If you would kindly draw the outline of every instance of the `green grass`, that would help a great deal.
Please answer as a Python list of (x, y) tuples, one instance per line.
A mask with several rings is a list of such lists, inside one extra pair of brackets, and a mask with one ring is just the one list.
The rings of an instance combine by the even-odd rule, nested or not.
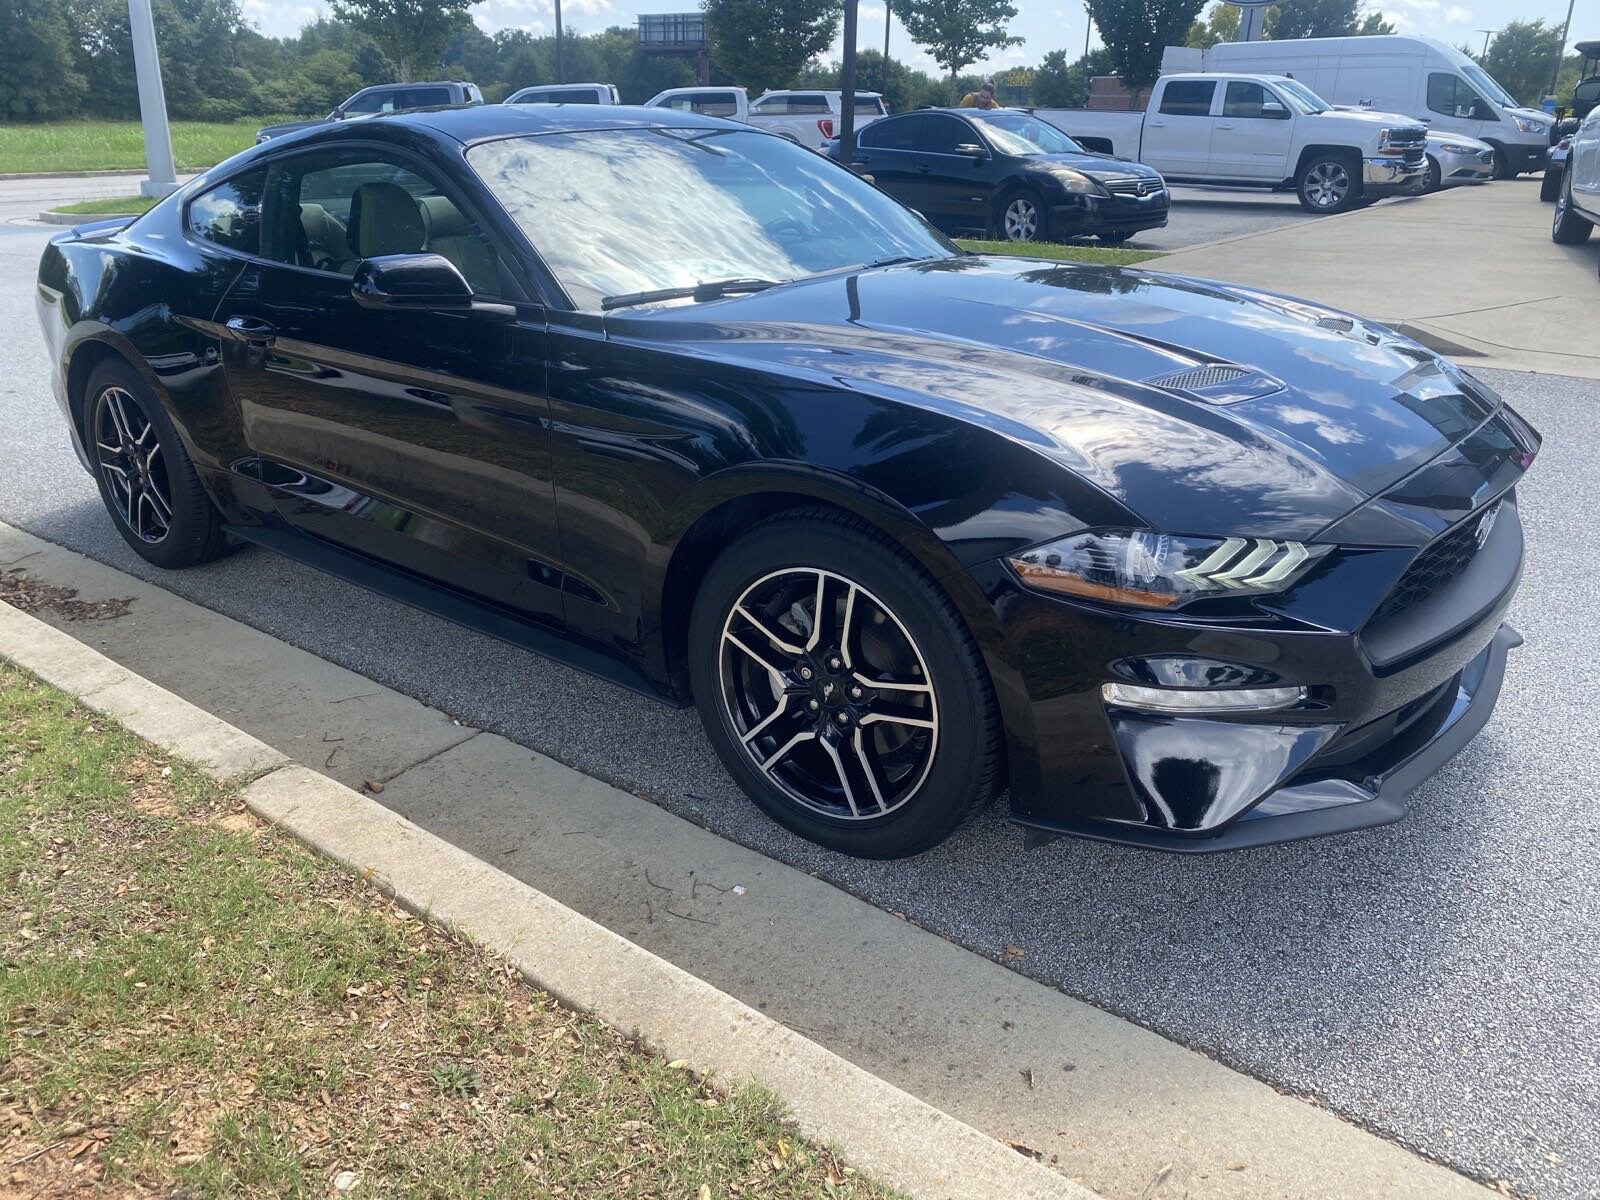
[(49, 210), (57, 213), (93, 215), (118, 215), (145, 212), (159, 201), (155, 199), (141, 196), (125, 196), (100, 198), (59, 205)]
[[(144, 170), (146, 163), (142, 130), (138, 121), (88, 121), (0, 126), (0, 174), (108, 170)], [(170, 123), (174, 155), (179, 172), (190, 172), (209, 167), (254, 144), (257, 129), (284, 118), (263, 116), (226, 123), (179, 121)]]
[(957, 239), (957, 244), (970, 251), (984, 254), (1005, 255), (1116, 266), (1128, 266), (1161, 257), (1161, 252), (1084, 245), (1041, 242), (1020, 243), (972, 239)]
[(230, 792), (0, 659), (0, 1121), (5, 1195), (181, 1195), (187, 1197), (323, 1197), (345, 1171), (357, 1177), (356, 1195), (395, 1197), (611, 1197), (884, 1200), (891, 1194), (794, 1136), (776, 1099), (755, 1089), (729, 1091), (654, 1057), (594, 1020), (565, 1009), (474, 947), (400, 910), (369, 885), (251, 817)]

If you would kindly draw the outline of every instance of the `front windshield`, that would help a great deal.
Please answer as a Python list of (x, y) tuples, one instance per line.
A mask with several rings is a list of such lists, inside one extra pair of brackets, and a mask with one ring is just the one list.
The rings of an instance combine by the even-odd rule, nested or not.
[(999, 110), (979, 111), (975, 113), (962, 113), (978, 122), (995, 149), (1003, 153), (1014, 155), (1034, 155), (1056, 153), (1083, 153), (1083, 148), (1070, 137), (1051, 124), (1022, 112)]
[(779, 137), (752, 131), (696, 128), (585, 131), (509, 138), (480, 144), (468, 150), (469, 163), (526, 234), (579, 309), (598, 310), (605, 298), (731, 279), (792, 280), (823, 272), (895, 259), (947, 258), (960, 252), (909, 211), (842, 166)]
[(1288, 98), (1291, 104), (1296, 106), (1302, 113), (1317, 113), (1328, 111), (1329, 107), (1318, 95), (1294, 79), (1274, 80), (1274, 86)]
[(1463, 74), (1492, 100), (1503, 107), (1517, 107), (1516, 102), (1494, 78), (1473, 63), (1460, 68)]

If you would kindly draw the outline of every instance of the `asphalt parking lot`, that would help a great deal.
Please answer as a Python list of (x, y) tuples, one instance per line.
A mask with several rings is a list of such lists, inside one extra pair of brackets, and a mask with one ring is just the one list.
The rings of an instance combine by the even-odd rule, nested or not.
[[(1596, 1196), (1600, 1183), (1600, 887), (1600, 816), (1591, 797), (1600, 761), (1600, 680), (1589, 666), (1600, 625), (1580, 575), (1600, 551), (1596, 480), (1598, 383), (1552, 376), (1486, 375), (1546, 435), (1545, 449), (1521, 495), (1530, 544), (1528, 574), (1511, 616), (1529, 641), (1513, 658), (1499, 712), (1483, 735), (1413, 799), (1413, 814), (1398, 826), (1350, 837), (1194, 861), (1064, 840), (1023, 855), (1019, 833), (993, 812), (929, 855), (902, 863), (855, 863), (794, 840), (760, 817), (720, 770), (692, 714), (667, 709), (253, 550), (194, 572), (166, 576), (145, 567), (118, 539), (69, 448), (51, 397), (32, 306), (32, 277), (44, 231), (0, 224), (0, 318), (9, 335), (0, 347), (0, 518), (163, 586), (650, 798), (733, 839), (795, 864), (986, 954), (1022, 946), (1030, 973), (1290, 1090), (1313, 1095), (1342, 1114), (1460, 1168), (1550, 1200)], [(1226, 197), (1216, 223), (1302, 220), (1292, 197)], [(453, 818), (462, 840), (474, 833), (474, 814), (466, 807)], [(1253, 231), (1257, 225), (1195, 238), (1203, 242)]]

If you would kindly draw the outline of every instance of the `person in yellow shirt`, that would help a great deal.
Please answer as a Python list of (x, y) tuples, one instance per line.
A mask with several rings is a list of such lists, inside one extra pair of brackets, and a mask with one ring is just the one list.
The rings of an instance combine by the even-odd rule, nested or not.
[(960, 107), (967, 108), (992, 109), (1000, 107), (994, 96), (996, 85), (992, 79), (986, 79), (978, 91), (967, 93), (960, 102)]

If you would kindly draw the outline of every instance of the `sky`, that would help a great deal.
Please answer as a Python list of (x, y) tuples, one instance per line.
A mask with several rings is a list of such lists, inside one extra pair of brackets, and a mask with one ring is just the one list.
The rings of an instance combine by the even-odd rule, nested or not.
[[(1558, 27), (1567, 14), (1563, 0), (1382, 0), (1374, 5), (1402, 32), (1436, 37), (1453, 45), (1483, 46), (1484, 29), (1493, 30), (1512, 20), (1541, 18)], [(1081, 54), (1088, 22), (1080, 4), (1014, 0), (1020, 12), (1010, 31), (1025, 38), (1025, 44), (1000, 51), (975, 70), (998, 71), (1012, 66), (1037, 64), (1051, 49), (1067, 48), (1071, 59)], [(692, 11), (699, 6), (691, 0), (563, 0), (563, 25), (568, 31), (590, 33), (615, 25), (632, 25), (640, 12)], [(473, 8), (475, 22), (488, 33), (508, 28), (524, 28), (536, 33), (553, 33), (553, 0), (484, 0)], [(327, 10), (323, 0), (240, 0), (243, 13), (264, 35), (289, 36)], [(881, 0), (859, 0), (859, 48), (883, 49), (885, 8)], [(942, 73), (926, 52), (912, 46), (897, 18), (890, 29), (890, 56), (936, 75)], [(1571, 40), (1600, 37), (1600, 0), (1575, 0)], [(837, 58), (842, 46), (836, 44), (830, 58)]]

